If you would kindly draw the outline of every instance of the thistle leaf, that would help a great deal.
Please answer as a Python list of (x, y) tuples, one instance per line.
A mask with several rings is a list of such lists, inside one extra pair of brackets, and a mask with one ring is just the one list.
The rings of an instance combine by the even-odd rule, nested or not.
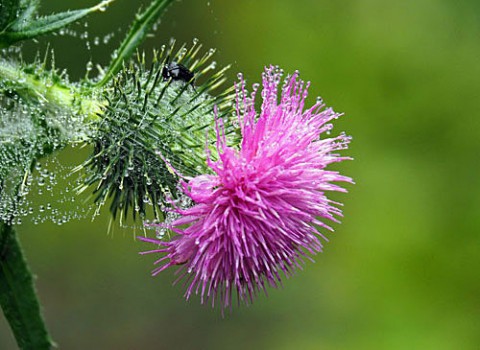
[(27, 21), (31, 20), (36, 12), (39, 6), (40, 0), (20, 0), (19, 2), (20, 4), (18, 14), (17, 13), (18, 18), (17, 20), (18, 22)]
[(115, 0), (104, 0), (95, 6), (80, 10), (68, 11), (50, 15), (32, 20), (28, 20), (33, 14), (36, 8), (35, 1), (33, 1), (31, 6), (26, 7), (20, 16), (0, 34), (0, 48), (7, 47), (19, 41), (34, 38), (60, 29), (84, 17), (93, 12), (100, 11), (104, 11), (107, 5), (108, 5)]
[(16, 17), (16, 13), (18, 12), (20, 4), (20, 0), (4, 0), (0, 2), (0, 31), (2, 31), (7, 27), (13, 22), (15, 21)]
[(16, 23), (26, 23), (31, 20), (31, 19), (36, 12), (39, 4), (39, 0), (4, 0), (0, 2), (0, 33), (6, 31)]

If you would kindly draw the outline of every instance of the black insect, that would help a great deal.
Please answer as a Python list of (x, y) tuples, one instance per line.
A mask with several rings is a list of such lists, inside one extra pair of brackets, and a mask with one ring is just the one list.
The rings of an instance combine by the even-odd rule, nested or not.
[(166, 80), (171, 79), (174, 81), (182, 81), (189, 84), (194, 88), (194, 73), (187, 68), (183, 65), (175, 62), (171, 62), (165, 64), (162, 70), (162, 77)]

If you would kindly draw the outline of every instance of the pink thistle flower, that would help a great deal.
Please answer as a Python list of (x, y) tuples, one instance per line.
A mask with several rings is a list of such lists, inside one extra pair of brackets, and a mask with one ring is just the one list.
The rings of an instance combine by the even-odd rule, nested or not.
[(221, 119), (217, 121), (217, 140), (218, 160), (207, 159), (213, 174), (198, 176), (183, 183), (183, 191), (195, 204), (186, 209), (176, 207), (172, 210), (181, 216), (167, 227), (179, 235), (169, 242), (156, 239), (140, 238), (144, 241), (160, 245), (158, 249), (141, 253), (162, 253), (163, 255), (155, 264), (164, 263), (153, 271), (153, 276), (172, 266), (180, 265), (178, 281), (185, 277), (187, 300), (194, 292), (201, 295), (202, 301), (219, 299), (222, 308), (231, 305), (232, 295), (236, 290), (239, 301), (252, 302), (257, 293), (268, 285), (275, 287), (281, 284), (282, 273), (288, 277), (303, 263), (303, 259), (322, 251), (321, 238), (328, 240), (317, 229), (322, 228), (333, 231), (324, 221), (338, 222), (337, 217), (343, 216), (338, 204), (325, 196), (326, 191), (347, 191), (332, 182), (345, 182), (352, 183), (352, 179), (326, 168), (329, 164), (349, 159), (334, 152), (348, 148), (350, 137), (341, 134), (335, 137), (319, 137), (333, 129), (329, 122), (340, 116), (331, 109), (325, 109), (320, 99), (310, 109), (303, 109), (309, 84), (301, 81), (297, 72), (284, 81), (279, 102), (277, 97), (282, 74), (278, 68), (269, 67), (263, 75), (262, 105), (259, 115), (254, 108), (257, 85), (249, 98), (245, 90), (245, 81), (241, 78), (237, 90), (237, 114), (242, 136), (240, 150), (227, 146)]

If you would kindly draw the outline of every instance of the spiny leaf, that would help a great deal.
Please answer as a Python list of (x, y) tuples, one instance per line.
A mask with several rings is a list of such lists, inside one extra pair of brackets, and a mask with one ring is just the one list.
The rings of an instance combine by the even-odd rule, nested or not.
[(102, 11), (114, 0), (104, 0), (95, 6), (88, 8), (79, 10), (69, 11), (38, 18), (33, 21), (27, 19), (33, 14), (34, 8), (30, 6), (23, 13), (20, 17), (16, 19), (14, 23), (7, 28), (0, 35), (0, 48), (7, 47), (21, 40), (30, 39), (58, 30), (80, 19), (93, 12)]
[(20, 4), (20, 0), (2, 0), (4, 1), (0, 1), (0, 31), (2, 31), (7, 27), (13, 22), (15, 21), (17, 12), (18, 12)]
[(17, 23), (26, 23), (31, 20), (31, 19), (36, 12), (39, 4), (39, 0), (2, 0), (0, 3), (0, 33), (7, 31)]
[(32, 19), (36, 12), (39, 6), (40, 0), (20, 0), (20, 5), (19, 10), (18, 17), (17, 21), (21, 22), (22, 21), (28, 21)]

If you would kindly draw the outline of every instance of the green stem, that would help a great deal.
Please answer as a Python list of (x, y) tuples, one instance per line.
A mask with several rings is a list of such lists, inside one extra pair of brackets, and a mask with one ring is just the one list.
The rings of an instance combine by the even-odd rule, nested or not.
[(136, 18), (126, 36), (120, 46), (115, 56), (112, 60), (104, 76), (96, 85), (98, 87), (102, 87), (114, 76), (120, 71), (124, 62), (129, 59), (134, 51), (143, 41), (153, 26), (160, 16), (173, 1), (174, 0), (153, 0), (147, 9), (142, 13), (137, 15)]
[(0, 221), (0, 305), (17, 341), (18, 346), (22, 349), (33, 349), (38, 350), (53, 348), (53, 343), (48, 333), (42, 316), (33, 281), (33, 277), (29, 269), (13, 227)]
[(27, 73), (17, 65), (0, 59), (0, 81), (5, 81), (7, 87), (11, 89), (26, 99), (35, 99), (42, 103), (47, 103), (62, 108), (66, 108), (78, 113), (83, 114), (88, 116), (87, 121), (98, 120), (100, 114), (102, 114), (102, 110), (105, 103), (91, 97), (92, 90), (83, 93), (75, 86), (71, 86), (67, 87), (56, 82), (54, 83), (45, 78), (38, 77), (36, 74)]
[(29, 97), (35, 97), (41, 100), (56, 104), (63, 107), (71, 106), (74, 100), (74, 96), (68, 88), (54, 84), (47, 84), (43, 80), (25, 72), (15, 65), (4, 60), (0, 60), (0, 77), (4, 80), (10, 82), (18, 88), (17, 92), (23, 91), (22, 92), (29, 95)]

